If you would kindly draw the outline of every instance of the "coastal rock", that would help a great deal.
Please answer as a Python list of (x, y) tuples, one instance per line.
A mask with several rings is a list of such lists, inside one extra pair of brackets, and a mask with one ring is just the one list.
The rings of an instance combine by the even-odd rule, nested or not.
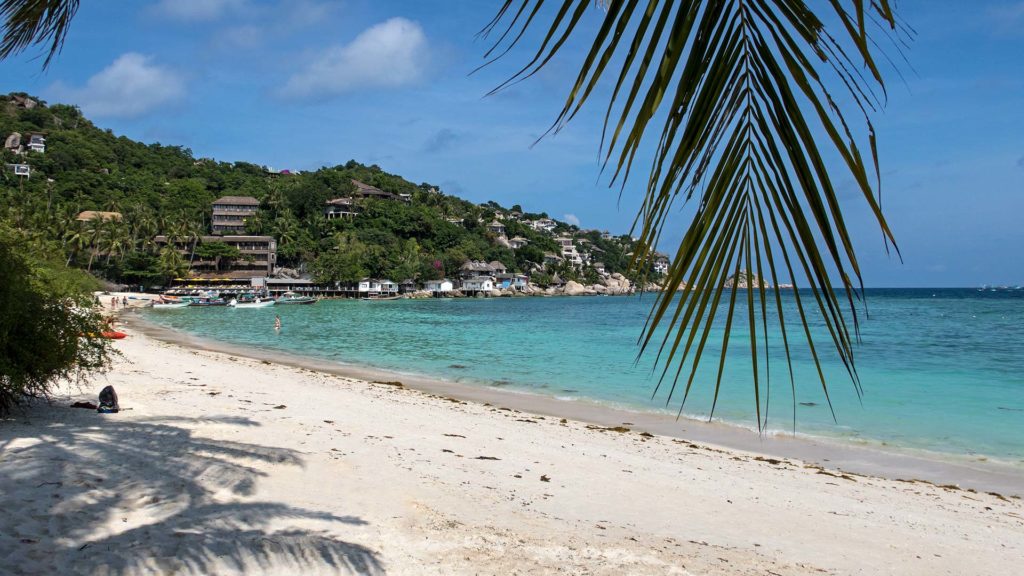
[(609, 294), (609, 289), (605, 286), (601, 284), (594, 284), (591, 288), (596, 294), (605, 295)]
[(574, 296), (582, 295), (586, 293), (586, 288), (582, 285), (574, 281), (570, 280), (565, 285), (563, 292), (565, 295)]
[(488, 292), (489, 296), (494, 297), (501, 297), (503, 294), (501, 290), (495, 289)]

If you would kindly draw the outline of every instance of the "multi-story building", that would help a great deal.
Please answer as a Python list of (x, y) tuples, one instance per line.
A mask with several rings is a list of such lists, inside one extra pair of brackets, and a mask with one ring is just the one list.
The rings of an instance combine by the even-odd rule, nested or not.
[(668, 273), (670, 263), (668, 258), (665, 254), (656, 253), (653, 265), (653, 269), (656, 274), (664, 275)]
[(45, 145), (46, 140), (44, 135), (41, 133), (32, 133), (30, 135), (28, 147), (32, 151), (40, 153), (45, 153), (46, 146)]
[(358, 215), (359, 209), (353, 198), (335, 198), (325, 202), (324, 214), (325, 218), (329, 220), (338, 218), (351, 219)]
[(554, 240), (561, 246), (561, 255), (563, 259), (570, 262), (575, 267), (579, 267), (583, 262), (581, 256), (577, 251), (572, 238), (564, 237), (559, 237)]
[[(238, 235), (229, 235), (225, 236), (202, 236), (200, 243), (222, 242), (239, 250), (242, 257), (229, 261), (204, 260), (191, 254), (192, 244), (189, 238), (176, 240), (175, 246), (187, 261), (191, 260), (190, 272), (192, 276), (204, 277), (217, 276), (236, 278), (265, 277), (272, 275), (276, 264), (276, 240), (270, 236)], [(166, 236), (161, 235), (154, 239), (157, 245), (165, 245), (169, 242)]]
[(243, 196), (225, 196), (213, 202), (212, 233), (220, 235), (244, 235), (246, 230), (246, 220), (258, 213), (259, 201), (253, 197)]

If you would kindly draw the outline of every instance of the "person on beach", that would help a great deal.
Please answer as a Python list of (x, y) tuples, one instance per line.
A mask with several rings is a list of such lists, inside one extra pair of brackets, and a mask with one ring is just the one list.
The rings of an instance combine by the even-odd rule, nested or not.
[(280, 331), (282, 326), (281, 320), (279, 315), (275, 315), (275, 321), (274, 328), (276, 331)]
[(111, 299), (111, 306), (113, 310), (116, 310), (117, 308), (117, 300), (116, 296), (113, 296)]
[(128, 301), (127, 296), (123, 296), (122, 299), (122, 308), (127, 308), (128, 306)]

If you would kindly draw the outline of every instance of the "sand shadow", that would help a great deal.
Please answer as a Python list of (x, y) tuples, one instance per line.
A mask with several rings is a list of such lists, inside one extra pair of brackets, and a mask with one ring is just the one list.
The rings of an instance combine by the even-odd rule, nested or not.
[(3, 571), (18, 573), (91, 574), (266, 572), (384, 574), (383, 564), (374, 550), (331, 536), (332, 527), (366, 524), (361, 519), (252, 500), (257, 481), (264, 475), (259, 465), (302, 466), (301, 456), (293, 450), (206, 438), (180, 425), (197, 422), (234, 426), (259, 425), (245, 418), (158, 418), (130, 421), (117, 415), (104, 416), (85, 410), (40, 406), (0, 422), (0, 505), (8, 519), (0, 524), (0, 558), (5, 558)]

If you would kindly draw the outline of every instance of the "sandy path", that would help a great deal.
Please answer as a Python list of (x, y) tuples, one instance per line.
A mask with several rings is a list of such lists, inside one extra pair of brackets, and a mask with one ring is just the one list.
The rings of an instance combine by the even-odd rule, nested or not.
[(651, 437), (436, 396), (389, 384), (378, 384), (161, 343), (129, 329), (131, 336), (117, 344), (123, 355), (109, 376), (97, 379), (81, 398), (93, 399), (101, 386), (113, 383), (129, 411), (110, 416), (68, 407), (69, 400), (34, 407), (0, 423), (0, 552), (5, 572), (32, 574), (215, 573), (572, 574), (1013, 574), (1024, 554), (1024, 508), (1020, 500), (931, 485), (849, 475), (665, 437)]

